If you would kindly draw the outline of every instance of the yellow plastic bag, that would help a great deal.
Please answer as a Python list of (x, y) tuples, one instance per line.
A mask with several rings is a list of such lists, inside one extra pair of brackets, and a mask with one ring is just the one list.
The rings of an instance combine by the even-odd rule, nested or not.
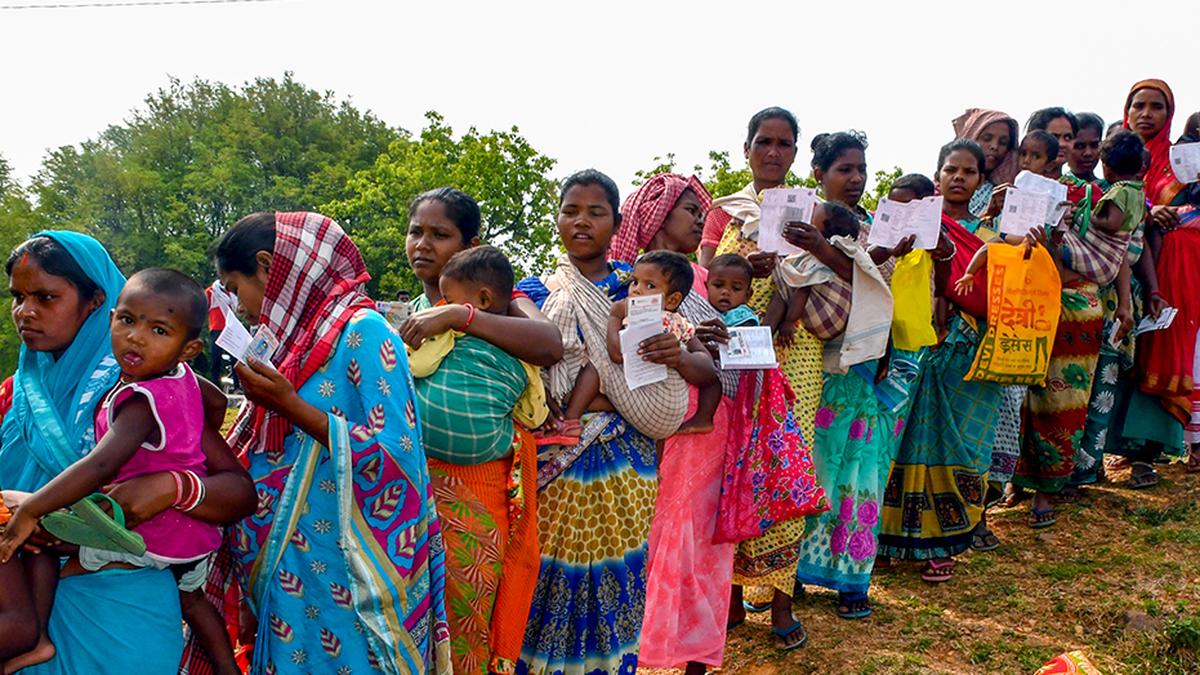
[(922, 347), (937, 344), (937, 336), (932, 324), (932, 259), (930, 253), (924, 250), (913, 250), (896, 261), (891, 283), (891, 290), (894, 301), (894, 312), (891, 333), (894, 347), (899, 350), (916, 351)]
[(1050, 253), (1041, 245), (1028, 250), (1024, 245), (1016, 246), (995, 242), (988, 244), (987, 277), (988, 321), (972, 369), (964, 379), (1023, 385), (1042, 385), (1046, 378), (1050, 355), (1061, 312), (1061, 280)]

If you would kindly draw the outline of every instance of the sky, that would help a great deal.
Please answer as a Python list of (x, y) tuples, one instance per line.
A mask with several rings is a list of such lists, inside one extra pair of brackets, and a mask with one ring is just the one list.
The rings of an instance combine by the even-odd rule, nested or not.
[(1023, 122), (1034, 109), (1055, 105), (1101, 114), (1107, 123), (1118, 118), (1130, 84), (1146, 77), (1162, 78), (1175, 87), (1178, 109), (1172, 136), (1180, 134), (1186, 114), (1200, 109), (1200, 68), (1193, 40), (1171, 30), (1171, 22), (1193, 14), (1192, 2), (1154, 1), (1157, 19), (1117, 2), (1079, 2), (1073, 16), (1063, 3), (903, 2), (679, 2), (668, 0), (582, 2), (399, 2), (392, 0), (287, 0), (170, 6), (46, 9), (4, 9), (47, 2), (74, 5), (115, 0), (0, 0), (0, 152), (26, 182), (37, 170), (48, 149), (93, 138), (107, 125), (118, 123), (172, 77), (238, 83), (291, 70), (299, 81), (370, 110), (390, 125), (418, 131), (428, 110), (438, 110), (456, 130), (518, 128), (540, 152), (557, 159), (554, 178), (588, 167), (608, 172), (626, 192), (637, 170), (654, 166), (654, 157), (673, 152), (682, 171), (707, 160), (709, 150), (726, 150), (740, 167), (748, 118), (760, 109), (775, 104), (794, 111), (802, 127), (797, 172), (807, 173), (809, 141), (815, 133), (853, 128), (868, 134), (870, 170), (901, 168), (931, 174), (939, 146), (952, 138), (950, 121), (969, 107), (999, 108)]

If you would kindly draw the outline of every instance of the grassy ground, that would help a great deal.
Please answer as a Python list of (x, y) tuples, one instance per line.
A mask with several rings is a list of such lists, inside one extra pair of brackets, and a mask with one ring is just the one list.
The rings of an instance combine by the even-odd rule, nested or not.
[[(1200, 475), (1186, 475), (1181, 464), (1161, 469), (1164, 481), (1154, 489), (1136, 492), (1127, 488), (1128, 470), (1115, 472), (1111, 481), (1089, 488), (1080, 502), (1062, 506), (1057, 526), (1038, 532), (1024, 525), (1029, 503), (993, 512), (993, 529), (1005, 545), (993, 552), (963, 554), (952, 582), (934, 587), (919, 580), (917, 565), (904, 564), (876, 574), (872, 590), (875, 614), (865, 621), (840, 621), (834, 614), (835, 593), (811, 589), (794, 610), (809, 632), (808, 646), (790, 654), (778, 653), (771, 645), (767, 615), (758, 615), (730, 633), (723, 672), (759, 675), (820, 673), (1031, 673), (1063, 651), (1082, 650), (1103, 673), (1200, 673)], [(675, 671), (640, 669), (640, 675), (664, 675)]]

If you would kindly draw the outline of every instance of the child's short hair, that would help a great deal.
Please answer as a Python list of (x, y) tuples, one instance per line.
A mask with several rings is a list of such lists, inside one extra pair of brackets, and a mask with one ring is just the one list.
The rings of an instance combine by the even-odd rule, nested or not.
[(204, 288), (187, 275), (177, 270), (166, 268), (148, 268), (135, 273), (128, 281), (126, 287), (140, 286), (157, 296), (163, 296), (179, 302), (181, 306), (180, 318), (184, 322), (188, 341), (198, 338), (206, 322), (209, 306)]
[(728, 253), (717, 256), (710, 262), (709, 267), (710, 273), (720, 268), (731, 268), (736, 269), (745, 274), (748, 279), (753, 279), (753, 268), (747, 259), (740, 255), (731, 253)]
[(1119, 120), (1108, 125), (1105, 137), (1111, 136), (1111, 135), (1124, 128), (1123, 122)]
[(934, 195), (936, 191), (934, 184), (929, 178), (921, 174), (914, 173), (904, 175), (899, 178), (891, 185), (891, 189), (902, 189), (912, 191), (917, 199), (923, 199)]
[(455, 281), (479, 284), (490, 289), (499, 299), (506, 299), (512, 296), (512, 289), (515, 282), (513, 268), (504, 254), (498, 249), (489, 245), (480, 245), (460, 251), (452, 256), (442, 269), (441, 276)]
[(824, 206), (826, 210), (826, 221), (824, 229), (824, 235), (828, 240), (835, 236), (846, 236), (852, 238), (858, 238), (860, 226), (857, 216), (848, 208), (837, 202), (825, 202)]
[(680, 292), (685, 297), (693, 285), (694, 275), (691, 264), (685, 256), (675, 252), (663, 250), (657, 250), (645, 254), (637, 259), (637, 264), (648, 264), (657, 266), (668, 279), (668, 293)]
[(1143, 158), (1144, 144), (1137, 134), (1128, 130), (1121, 130), (1108, 137), (1103, 143), (1100, 150), (1101, 161), (1119, 175), (1136, 175), (1141, 169), (1143, 165)]
[(1060, 143), (1056, 137), (1048, 132), (1040, 129), (1035, 129), (1028, 132), (1021, 141), (1019, 148), (1024, 146), (1027, 141), (1034, 141), (1042, 144), (1045, 149), (1047, 158), (1054, 159), (1058, 155), (1060, 148)]

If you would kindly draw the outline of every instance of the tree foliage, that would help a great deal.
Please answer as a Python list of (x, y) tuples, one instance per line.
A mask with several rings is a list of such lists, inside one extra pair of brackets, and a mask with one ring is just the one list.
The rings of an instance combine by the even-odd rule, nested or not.
[(125, 123), (108, 127), (96, 138), (51, 151), (33, 182), (39, 213), (53, 227), (83, 230), (103, 241), (123, 269), (134, 270), (157, 265), (176, 267), (200, 280), (213, 277), (208, 253), (214, 239), (241, 216), (260, 210), (307, 210), (344, 196), (348, 180), (358, 171), (370, 166), (387, 145), (404, 133), (332, 96), (309, 89), (286, 74), (282, 79), (260, 78), (237, 90), (221, 83), (171, 81), (169, 86), (150, 95)]
[(428, 124), (417, 139), (404, 137), (394, 140), (369, 168), (359, 171), (347, 182), (347, 196), (324, 204), (321, 209), (345, 225), (365, 253), (369, 269), (376, 275), (382, 298), (401, 288), (416, 289), (418, 285), (403, 254), (409, 205), (420, 193), (436, 187), (453, 186), (477, 199), (483, 218), (481, 239), (504, 250), (521, 274), (545, 269), (552, 255), (554, 236), (553, 220), (557, 205), (555, 182), (546, 176), (556, 162), (535, 150), (514, 126), (510, 130), (482, 133), (472, 126), (458, 139), (439, 114), (432, 112), (426, 114)]
[[(12, 179), (10, 166), (4, 158), (0, 156), (0, 264), (6, 262), (8, 253), (32, 233), (42, 229), (37, 215), (24, 190)], [(12, 321), (7, 319), (0, 321), (0, 368), (0, 380), (15, 369), (20, 343)]]
[[(709, 168), (697, 165), (691, 170), (701, 181), (714, 198), (727, 195), (739, 191), (752, 181), (752, 175), (748, 166), (738, 169), (733, 169), (727, 152), (709, 151)], [(863, 207), (869, 210), (874, 210), (880, 198), (887, 195), (892, 185), (904, 172), (898, 167), (894, 167), (891, 171), (876, 170), (873, 183), (860, 202)], [(657, 156), (653, 159), (654, 167), (635, 172), (634, 186), (638, 186), (656, 174), (663, 173), (678, 172), (674, 153), (668, 153), (665, 157)], [(789, 187), (801, 186), (819, 189), (819, 184), (811, 173), (802, 178), (790, 170), (785, 180), (785, 185)]]
[[(727, 195), (743, 189), (753, 178), (748, 165), (738, 170), (732, 167), (728, 151), (709, 151), (709, 164), (707, 168), (699, 164), (693, 166), (692, 173), (698, 177), (714, 198)], [(668, 153), (665, 158), (657, 155), (653, 160), (656, 165), (649, 169), (635, 171), (634, 185), (638, 186), (651, 177), (659, 173), (678, 172), (674, 153)], [(810, 176), (802, 178), (790, 170), (785, 179), (785, 185), (791, 187), (801, 186), (817, 188), (817, 182)]]

